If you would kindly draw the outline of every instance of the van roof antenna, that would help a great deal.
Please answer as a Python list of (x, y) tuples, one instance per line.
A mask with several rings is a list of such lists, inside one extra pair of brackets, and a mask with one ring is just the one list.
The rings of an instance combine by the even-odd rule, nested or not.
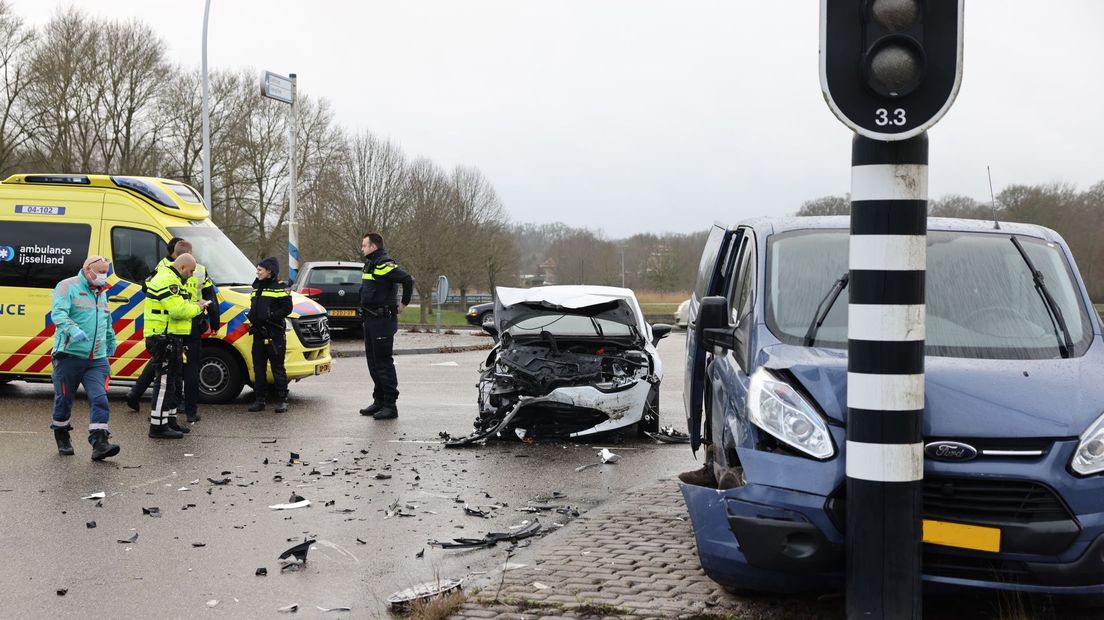
[(994, 229), (999, 230), (1000, 228), (999, 223), (997, 217), (996, 209), (995, 196), (993, 192), (993, 188), (991, 175), (991, 171), (989, 165), (987, 165), (987, 171), (991, 196), (992, 211), (992, 215), (994, 223)]

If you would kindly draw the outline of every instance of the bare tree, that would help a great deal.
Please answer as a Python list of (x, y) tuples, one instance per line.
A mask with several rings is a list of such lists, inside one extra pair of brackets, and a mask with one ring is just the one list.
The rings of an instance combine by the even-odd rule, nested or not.
[(0, 0), (0, 75), (0, 134), (0, 178), (7, 177), (20, 165), (21, 150), (32, 136), (28, 115), (29, 108), (25, 101), (25, 91), (30, 81), (29, 61), (35, 36), (34, 31), (26, 26), (21, 18), (14, 13), (7, 1)]
[(414, 161), (408, 171), (405, 195), (408, 206), (407, 217), (394, 237), (397, 243), (391, 243), (392, 256), (414, 276), (416, 289), (420, 298), (420, 321), (425, 324), (432, 291), (436, 285), (437, 276), (446, 273), (459, 253), (463, 251), (462, 241), (454, 235), (450, 217), (455, 211), (458, 198), (454, 185), (437, 165), (425, 158)]

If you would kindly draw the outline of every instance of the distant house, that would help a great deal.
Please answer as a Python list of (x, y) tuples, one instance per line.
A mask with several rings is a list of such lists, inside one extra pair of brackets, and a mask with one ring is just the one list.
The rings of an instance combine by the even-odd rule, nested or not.
[(557, 264), (554, 258), (549, 258), (537, 266), (537, 273), (533, 274), (524, 274), (519, 277), (520, 282), (520, 286), (527, 288), (546, 285), (552, 285), (556, 284), (556, 270)]

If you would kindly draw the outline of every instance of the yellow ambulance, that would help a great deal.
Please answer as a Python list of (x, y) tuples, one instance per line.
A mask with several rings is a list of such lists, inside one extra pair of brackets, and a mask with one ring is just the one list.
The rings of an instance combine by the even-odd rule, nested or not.
[[(50, 316), (52, 288), (61, 280), (77, 274), (87, 255), (103, 255), (111, 261), (108, 296), (119, 347), (111, 360), (112, 379), (136, 379), (149, 359), (143, 340), (143, 281), (167, 253), (166, 242), (174, 236), (191, 241), (196, 256), (218, 288), (222, 328), (204, 342), (200, 376), (200, 400), (206, 403), (230, 402), (238, 396), (246, 383), (252, 384), (251, 339), (246, 321), (255, 266), (211, 221), (208, 210), (194, 188), (172, 180), (144, 177), (94, 175), (20, 174), (0, 182), (0, 383), (12, 380), (50, 381), (53, 326)], [(291, 381), (328, 372), (331, 367), (328, 320), (325, 308), (308, 298), (293, 293), (294, 312), (287, 321), (286, 371)]]

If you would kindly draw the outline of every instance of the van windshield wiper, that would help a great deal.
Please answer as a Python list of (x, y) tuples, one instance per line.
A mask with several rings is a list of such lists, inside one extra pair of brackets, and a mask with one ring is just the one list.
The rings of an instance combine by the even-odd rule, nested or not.
[(818, 305), (817, 310), (806, 332), (804, 342), (804, 346), (812, 346), (815, 341), (816, 334), (826, 318), (840, 294), (847, 285), (849, 281), (849, 272), (846, 272), (838, 279), (833, 284), (831, 288)]
[(1016, 248), (1031, 272), (1035, 288), (1045, 304), (1056, 337), (1059, 341), (1058, 347), (1063, 358), (1068, 358), (1072, 356), (1073, 345), (1071, 335), (1061, 310), (1049, 291), (1044, 281), (1044, 276), (1035, 266), (1016, 236), (1012, 235), (1010, 239)]

